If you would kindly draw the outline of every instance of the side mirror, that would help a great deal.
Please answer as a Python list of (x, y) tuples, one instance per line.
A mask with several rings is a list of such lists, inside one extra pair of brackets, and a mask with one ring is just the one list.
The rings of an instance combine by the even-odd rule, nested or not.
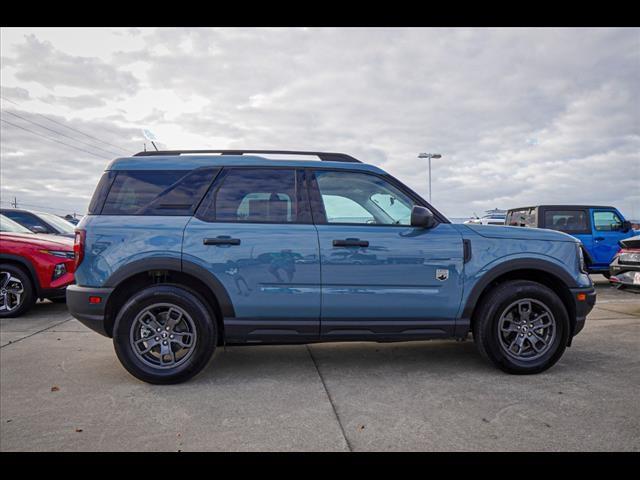
[(422, 206), (414, 205), (411, 212), (411, 226), (421, 228), (427, 228), (425, 229), (433, 228), (437, 223), (434, 217), (432, 212), (428, 209)]
[(626, 233), (632, 229), (632, 225), (630, 221), (626, 220), (622, 223), (622, 225), (621, 230)]
[(31, 227), (31, 231), (36, 234), (47, 233), (47, 230), (43, 227), (39, 225), (34, 225), (36, 226)]

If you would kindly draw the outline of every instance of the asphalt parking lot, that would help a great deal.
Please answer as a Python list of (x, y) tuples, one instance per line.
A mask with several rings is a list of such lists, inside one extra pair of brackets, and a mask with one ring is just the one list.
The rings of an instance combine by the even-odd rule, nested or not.
[(389, 344), (364, 343), (220, 348), (205, 371), (186, 384), (158, 387), (142, 383), (127, 373), (117, 360), (110, 340), (92, 332), (68, 315), (64, 304), (39, 303), (26, 317), (0, 320), (0, 451), (92, 451), (297, 450), (380, 451), (395, 450), (640, 451), (640, 296), (613, 290), (598, 276), (598, 302), (584, 329), (557, 365), (540, 376), (509, 376), (482, 361), (472, 342), (436, 341)]

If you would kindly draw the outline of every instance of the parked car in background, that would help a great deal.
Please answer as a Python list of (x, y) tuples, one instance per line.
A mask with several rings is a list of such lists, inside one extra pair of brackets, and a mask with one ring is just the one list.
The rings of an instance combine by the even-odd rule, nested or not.
[(498, 209), (495, 209), (486, 211), (482, 217), (475, 217), (468, 220), (463, 223), (465, 224), (495, 225), (505, 225), (506, 211)]
[(621, 289), (628, 289), (640, 293), (640, 235), (620, 241), (621, 249), (614, 258), (610, 266), (610, 276), (609, 280), (611, 284)]
[(66, 220), (54, 214), (31, 210), (8, 208), (0, 208), (0, 213), (29, 229), (32, 233), (41, 233), (64, 236), (73, 238), (75, 226)]
[(609, 266), (619, 249), (619, 242), (635, 235), (631, 225), (616, 208), (610, 206), (572, 205), (542, 205), (509, 209), (506, 218), (506, 225), (513, 226), (542, 228), (560, 231), (571, 235), (580, 240), (584, 248), (585, 260), (589, 273), (600, 273), (609, 278)]
[[(118, 359), (133, 376), (151, 383), (177, 383), (196, 375), (209, 361), (217, 345), (296, 344), (343, 341), (403, 341), (448, 338), (466, 339), (471, 331), (480, 354), (506, 373), (538, 374), (555, 364), (583, 327), (597, 295), (583, 265), (579, 240), (563, 233), (546, 230), (454, 224), (404, 184), (376, 166), (365, 164), (346, 154), (315, 152), (234, 151), (145, 152), (111, 161), (97, 186), (87, 214), (78, 225), (76, 283), (66, 289), (69, 312), (90, 328), (112, 339)], [(290, 160), (267, 158), (273, 153), (294, 155)]]
[(0, 318), (20, 316), (31, 308), (38, 298), (51, 300), (56, 302), (65, 301), (65, 288), (74, 281), (74, 262), (73, 241), (67, 237), (43, 234), (36, 234), (0, 213)]
[(70, 223), (74, 225), (76, 225), (79, 223), (80, 219), (76, 218), (73, 215), (69, 214), (68, 214), (63, 217), (63, 218)]

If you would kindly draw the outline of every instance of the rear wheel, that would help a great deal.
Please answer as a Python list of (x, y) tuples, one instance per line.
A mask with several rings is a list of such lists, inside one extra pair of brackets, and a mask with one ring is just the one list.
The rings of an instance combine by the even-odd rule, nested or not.
[(473, 332), (475, 341), (481, 354), (501, 369), (509, 373), (520, 374), (539, 373), (549, 368), (557, 362), (566, 348), (569, 332), (569, 321), (566, 309), (557, 294), (544, 285), (530, 281), (519, 280), (502, 283), (493, 289), (483, 300), (475, 317)]
[(29, 275), (24, 269), (16, 265), (10, 264), (0, 264), (0, 318), (17, 317), (27, 312), (34, 304), (36, 300), (33, 284)]
[(200, 372), (206, 365), (214, 352), (216, 343), (216, 323), (201, 297), (192, 291), (171, 285), (158, 285), (149, 287), (134, 295), (121, 309), (115, 322), (113, 340), (116, 353), (123, 366), (134, 376), (146, 382), (156, 384), (169, 384), (183, 382)]

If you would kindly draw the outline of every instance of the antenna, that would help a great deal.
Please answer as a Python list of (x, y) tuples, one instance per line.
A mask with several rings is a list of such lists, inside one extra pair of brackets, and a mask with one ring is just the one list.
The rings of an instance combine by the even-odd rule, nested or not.
[[(158, 141), (157, 137), (150, 130), (146, 129), (142, 129), (142, 132), (145, 138), (150, 141), (153, 146), (155, 149), (155, 151), (158, 151), (158, 149), (155, 142)], [(145, 152), (146, 150), (146, 143), (145, 145)]]

